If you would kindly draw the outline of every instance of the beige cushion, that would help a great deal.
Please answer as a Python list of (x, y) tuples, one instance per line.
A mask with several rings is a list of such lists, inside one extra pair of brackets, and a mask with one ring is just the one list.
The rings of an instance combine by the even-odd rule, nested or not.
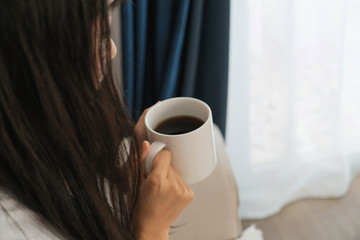
[(238, 215), (239, 201), (237, 187), (229, 160), (225, 150), (223, 135), (215, 125), (214, 129), (217, 157), (217, 166), (213, 173), (206, 179), (198, 183), (190, 185), (194, 193), (194, 199), (185, 209), (172, 225), (175, 227), (170, 229), (170, 240), (210, 240), (235, 239), (241, 235), (241, 223)]

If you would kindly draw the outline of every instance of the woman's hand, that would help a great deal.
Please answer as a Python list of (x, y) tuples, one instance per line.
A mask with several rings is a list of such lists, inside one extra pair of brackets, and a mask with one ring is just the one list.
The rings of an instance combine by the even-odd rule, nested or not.
[(147, 140), (147, 136), (145, 122), (145, 116), (146, 114), (150, 108), (147, 108), (142, 114), (137, 123), (135, 127), (135, 131), (138, 138), (141, 143), (146, 140)]
[[(140, 142), (141, 143), (146, 140), (147, 140), (147, 132), (145, 124), (145, 117), (146, 113), (150, 110), (151, 107), (150, 107), (146, 109), (145, 109), (141, 116), (140, 117), (135, 127), (135, 131), (138, 138)], [(161, 102), (162, 101), (158, 101), (155, 105)]]
[[(194, 196), (192, 190), (184, 182), (176, 170), (171, 167), (171, 153), (166, 150), (161, 150), (155, 157), (153, 163), (152, 170), (148, 176), (144, 179), (140, 193), (139, 214), (139, 240), (159, 240), (168, 239), (168, 231), (171, 224), (180, 214), (183, 210), (192, 200)], [(144, 160), (150, 148), (150, 144), (146, 141), (142, 144)]]

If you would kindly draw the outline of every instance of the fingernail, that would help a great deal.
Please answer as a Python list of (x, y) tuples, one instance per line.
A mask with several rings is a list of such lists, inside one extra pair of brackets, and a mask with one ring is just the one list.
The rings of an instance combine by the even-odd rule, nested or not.
[(145, 140), (144, 142), (143, 140), (142, 146), (143, 150), (146, 150), (147, 148), (148, 145), (149, 147), (150, 143), (149, 142)]

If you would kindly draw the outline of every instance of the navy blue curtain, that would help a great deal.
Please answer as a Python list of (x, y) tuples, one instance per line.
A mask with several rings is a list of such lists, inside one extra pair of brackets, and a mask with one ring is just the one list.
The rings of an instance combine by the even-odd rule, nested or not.
[(213, 112), (214, 121), (225, 134), (227, 100), (228, 68), (230, 0), (178, 0), (174, 1), (168, 0), (125, 0), (122, 4), (121, 12), (122, 30), (122, 44), (123, 78), (124, 89), (128, 106), (136, 121), (144, 109), (154, 104), (158, 101), (177, 96), (188, 96), (200, 99), (208, 103)]

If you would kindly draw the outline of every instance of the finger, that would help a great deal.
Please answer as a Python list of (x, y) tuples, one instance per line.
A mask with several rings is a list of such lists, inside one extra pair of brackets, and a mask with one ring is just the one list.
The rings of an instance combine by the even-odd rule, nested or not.
[(184, 181), (178, 172), (174, 169), (174, 173), (175, 173), (178, 185), (184, 190), (184, 196), (186, 200), (184, 203), (184, 206), (188, 205), (193, 199), (194, 197), (194, 193), (190, 187)]
[[(140, 142), (146, 140), (147, 138), (145, 122), (145, 117), (147, 113), (150, 109), (152, 107), (148, 107), (150, 108), (145, 109), (139, 119), (137, 123), (136, 122), (135, 130), (136, 134), (138, 137), (140, 141)], [(155, 105), (159, 103), (162, 101), (158, 101)]]
[(164, 179), (167, 178), (170, 166), (171, 158), (171, 154), (169, 151), (165, 150), (161, 150), (155, 157), (153, 162), (151, 174), (157, 175)]
[[(145, 117), (148, 111), (149, 111), (151, 107), (150, 107), (146, 109), (145, 109), (139, 119), (135, 127), (135, 131), (140, 132), (141, 132), (143, 128), (141, 127), (144, 126), (145, 126)], [(159, 103), (161, 101), (158, 101), (155, 105)]]
[(135, 127), (135, 131), (140, 141), (143, 141), (147, 139), (146, 132), (145, 122), (145, 118), (146, 114), (150, 108), (147, 108), (142, 114), (139, 119)]
[(149, 111), (150, 107), (146, 109), (145, 109), (139, 119), (138, 122), (144, 122), (145, 116), (148, 111)]
[(177, 185), (177, 179), (176, 175), (172, 166), (170, 166), (169, 169), (168, 174), (168, 178), (171, 183), (176, 183)]
[(174, 169), (173, 169), (176, 179), (177, 183), (182, 186), (187, 186), (185, 182), (183, 180), (179, 173)]
[(194, 198), (194, 193), (192, 189), (187, 185), (186, 184), (186, 188), (188, 192), (188, 202), (190, 203)]
[(146, 157), (148, 154), (150, 150), (150, 143), (148, 141), (144, 141), (142, 144), (142, 161), (144, 162)]

